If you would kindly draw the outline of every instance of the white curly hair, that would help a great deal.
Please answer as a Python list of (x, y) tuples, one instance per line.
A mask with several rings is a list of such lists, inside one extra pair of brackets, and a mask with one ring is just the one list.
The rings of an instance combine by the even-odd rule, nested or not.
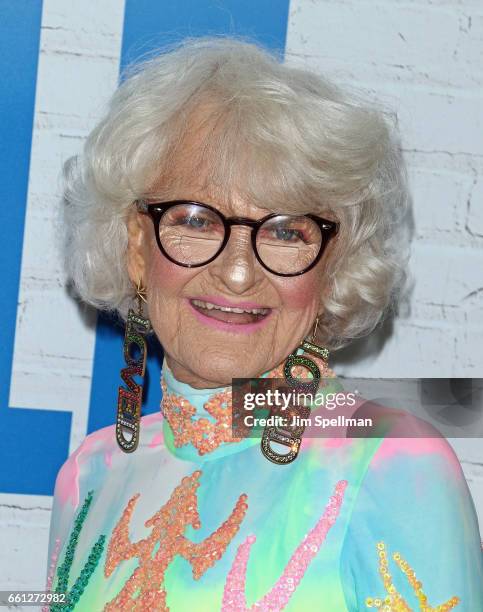
[[(220, 197), (229, 198), (235, 191), (256, 206), (277, 212), (321, 214), (340, 221), (340, 231), (327, 260), (325, 291), (321, 298), (325, 310), (319, 321), (319, 339), (330, 349), (342, 348), (355, 338), (369, 334), (396, 305), (406, 284), (411, 229), (408, 222), (409, 196), (395, 113), (351, 90), (342, 89), (314, 72), (284, 64), (279, 55), (245, 39), (229, 37), (189, 38), (132, 67), (110, 101), (105, 115), (87, 138), (82, 154), (70, 159), (64, 167), (65, 188), (61, 223), (63, 254), (67, 275), (78, 297), (97, 308), (116, 312), (125, 319), (135, 291), (127, 273), (126, 254), (128, 239), (126, 221), (134, 200), (155, 195), (162, 197), (180, 177), (182, 165), (204, 177), (207, 185), (217, 186)], [(189, 145), (193, 129), (202, 134), (202, 145), (190, 150)]]

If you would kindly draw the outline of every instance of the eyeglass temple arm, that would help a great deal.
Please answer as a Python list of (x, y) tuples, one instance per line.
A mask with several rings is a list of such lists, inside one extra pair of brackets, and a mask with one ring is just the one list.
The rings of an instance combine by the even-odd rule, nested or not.
[(143, 213), (147, 213), (148, 211), (148, 204), (145, 200), (139, 199), (141, 200), (135, 200), (134, 205), (135, 203), (137, 211)]

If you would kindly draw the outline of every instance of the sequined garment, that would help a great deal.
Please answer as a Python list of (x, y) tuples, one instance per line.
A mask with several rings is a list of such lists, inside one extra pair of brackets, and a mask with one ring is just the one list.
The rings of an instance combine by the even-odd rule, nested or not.
[[(450, 445), (441, 438), (357, 438), (304, 436), (299, 456), (292, 464), (280, 466), (270, 462), (260, 452), (260, 438), (234, 438), (230, 425), (231, 390), (227, 388), (197, 390), (176, 380), (166, 364), (162, 371), (163, 411), (142, 418), (140, 443), (135, 453), (122, 453), (115, 441), (114, 425), (90, 434), (61, 468), (56, 481), (46, 573), (48, 584), (69, 594), (71, 605), (63, 610), (93, 612), (136, 611), (209, 612), (283, 611), (358, 612), (373, 609), (389, 612), (426, 611), (483, 612), (483, 557), (476, 513), (461, 467)], [(322, 370), (321, 391), (343, 391), (342, 383), (328, 368)], [(263, 376), (281, 378), (282, 365)], [(317, 409), (324, 417), (328, 409), (322, 406)]]

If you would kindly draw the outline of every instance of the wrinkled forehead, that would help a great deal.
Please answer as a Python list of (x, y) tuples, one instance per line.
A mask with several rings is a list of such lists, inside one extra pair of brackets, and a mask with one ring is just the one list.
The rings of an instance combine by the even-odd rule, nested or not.
[(194, 109), (185, 111), (175, 121), (172, 127), (169, 144), (152, 183), (149, 196), (162, 201), (181, 199), (192, 199), (214, 206), (228, 216), (243, 216), (253, 218), (260, 218), (272, 212), (298, 212), (301, 204), (295, 205), (293, 195), (285, 194), (281, 187), (280, 166), (288, 160), (281, 160), (282, 154), (278, 154), (255, 138), (256, 123), (247, 124), (243, 115), (232, 108), (224, 108), (210, 102), (205, 102)]

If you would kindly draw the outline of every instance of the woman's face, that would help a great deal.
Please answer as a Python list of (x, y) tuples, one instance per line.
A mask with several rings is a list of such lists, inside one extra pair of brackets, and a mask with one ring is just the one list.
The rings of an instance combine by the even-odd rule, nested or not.
[[(168, 365), (177, 379), (198, 388), (213, 387), (230, 384), (233, 377), (256, 377), (280, 364), (301, 342), (310, 332), (320, 308), (320, 298), (324, 282), (323, 273), (325, 256), (311, 271), (295, 277), (281, 277), (267, 271), (258, 262), (252, 249), (250, 227), (233, 225), (229, 242), (216, 259), (207, 265), (195, 268), (182, 267), (168, 260), (158, 249), (151, 218), (133, 211), (128, 223), (129, 236), (128, 265), (131, 280), (135, 283), (141, 278), (147, 290), (148, 311), (152, 326), (163, 348)], [(234, 195), (228, 204), (188, 184), (183, 189), (171, 194), (170, 200), (181, 199), (196, 200), (214, 206), (227, 216), (242, 216), (258, 219), (272, 212), (254, 207)], [(255, 316), (249, 313), (224, 312), (210, 305), (248, 309), (266, 309), (266, 314)]]

